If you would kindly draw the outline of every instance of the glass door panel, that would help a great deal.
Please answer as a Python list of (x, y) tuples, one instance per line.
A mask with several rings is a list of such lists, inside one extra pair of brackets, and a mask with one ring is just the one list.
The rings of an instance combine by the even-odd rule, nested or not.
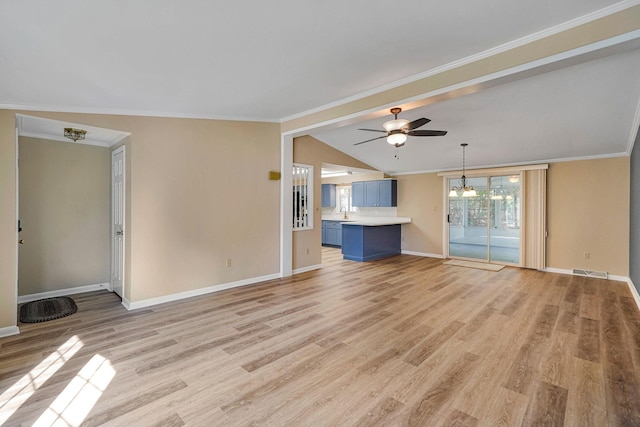
[[(449, 197), (449, 255), (455, 257), (489, 260), (488, 241), (488, 235), (489, 211), (487, 178), (467, 178), (467, 185), (475, 188), (477, 197), (464, 197), (460, 194), (455, 197)], [(457, 180), (449, 180), (449, 190), (458, 184)]]
[[(477, 196), (473, 197), (463, 197), (460, 192), (455, 196), (449, 196), (449, 256), (455, 257), (520, 264), (520, 222), (521, 206), (520, 175), (481, 177), (467, 179), (467, 185), (475, 188)], [(449, 180), (449, 191), (459, 184), (458, 180)]]
[(519, 264), (520, 258), (520, 211), (521, 203), (519, 174), (510, 176), (495, 176), (490, 178), (490, 192), (489, 197), (491, 226), (489, 232), (489, 260), (498, 261)]

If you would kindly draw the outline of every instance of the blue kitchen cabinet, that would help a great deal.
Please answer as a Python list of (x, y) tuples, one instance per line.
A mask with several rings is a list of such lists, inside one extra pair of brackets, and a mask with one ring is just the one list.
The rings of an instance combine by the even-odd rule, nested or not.
[(376, 180), (372, 181), (352, 182), (352, 205), (360, 207), (397, 207), (397, 180)]
[(322, 245), (335, 246), (340, 247), (342, 244), (342, 224), (338, 221), (322, 220)]
[(328, 221), (322, 220), (322, 245), (325, 245), (326, 243), (326, 230)]
[(321, 202), (322, 207), (336, 207), (336, 184), (322, 184), (322, 204)]
[(364, 191), (364, 181), (359, 181), (357, 182), (352, 182), (351, 191), (352, 202), (352, 206), (357, 207), (361, 207), (365, 206), (364, 202), (365, 198)]
[(383, 207), (397, 207), (397, 180), (382, 180), (378, 181), (379, 185), (378, 198), (378, 206)]
[(342, 246), (343, 259), (362, 262), (371, 261), (397, 255), (401, 253), (401, 224), (394, 224), (378, 226), (367, 226), (355, 224), (345, 223), (343, 229), (344, 244)]

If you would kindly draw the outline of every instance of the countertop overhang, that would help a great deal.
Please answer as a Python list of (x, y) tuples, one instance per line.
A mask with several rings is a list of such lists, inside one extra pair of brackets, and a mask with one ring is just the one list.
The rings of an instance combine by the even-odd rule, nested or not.
[(323, 220), (340, 222), (344, 225), (372, 226), (380, 226), (387, 225), (404, 224), (411, 223), (411, 217), (370, 217), (348, 218), (347, 219), (336, 217), (330, 217), (326, 216), (321, 218)]

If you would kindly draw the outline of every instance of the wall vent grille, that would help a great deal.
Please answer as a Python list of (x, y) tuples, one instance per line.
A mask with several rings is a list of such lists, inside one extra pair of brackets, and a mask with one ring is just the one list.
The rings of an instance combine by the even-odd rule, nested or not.
[(608, 277), (608, 273), (606, 272), (595, 271), (580, 269), (575, 269), (575, 267), (572, 271), (574, 275), (584, 276), (591, 277), (595, 277), (607, 279)]

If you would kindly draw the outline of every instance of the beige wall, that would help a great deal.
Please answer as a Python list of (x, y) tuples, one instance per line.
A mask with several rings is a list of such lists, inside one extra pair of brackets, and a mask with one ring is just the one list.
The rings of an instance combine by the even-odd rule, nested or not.
[(321, 247), (322, 240), (321, 219), (321, 171), (322, 163), (326, 163), (365, 169), (372, 169), (371, 167), (309, 136), (294, 138), (293, 147), (293, 162), (314, 165), (314, 203), (314, 226), (313, 230), (294, 231), (292, 245), (293, 258), (292, 267), (294, 271), (300, 269), (321, 264), (322, 260)]
[[(629, 276), (629, 227), (630, 157), (618, 158), (557, 163), (550, 164), (548, 173), (547, 224), (549, 235), (547, 241), (547, 267), (565, 269), (580, 268), (607, 272), (614, 275)], [(590, 259), (583, 259), (584, 252), (590, 252)]]
[(426, 173), (424, 174), (403, 175), (395, 177), (398, 182), (398, 203), (397, 214), (401, 217), (411, 217), (413, 223), (402, 225), (402, 250), (426, 254), (443, 255), (443, 178), (434, 173)]
[(15, 327), (17, 323), (17, 309), (16, 305), (17, 295), (17, 281), (16, 258), (17, 254), (16, 241), (17, 220), (16, 215), (16, 157), (15, 114), (7, 110), (0, 110), (0, 329)]
[[(280, 182), (268, 180), (268, 171), (280, 169), (280, 128), (278, 123), (268, 123), (39, 112), (0, 110), (0, 183), (3, 196), (0, 211), (0, 328), (15, 326), (15, 250), (15, 114), (19, 113), (129, 132), (131, 136), (127, 144), (129, 221), (127, 227), (128, 269), (124, 295), (132, 302), (220, 284), (278, 274), (279, 269), (279, 232)], [(225, 259), (232, 259), (231, 267), (225, 267)]]
[[(609, 159), (553, 163), (549, 167), (547, 183), (547, 226), (548, 232), (546, 261), (547, 267), (561, 269), (581, 268), (607, 272), (614, 275), (628, 276), (629, 254), (629, 191), (630, 161), (627, 156)], [(442, 255), (443, 215), (443, 178), (434, 174), (398, 175), (398, 215), (412, 217), (412, 223), (403, 227), (403, 250)], [(590, 252), (590, 259), (583, 259), (584, 252)]]
[(19, 142), (20, 160), (20, 217), (23, 230), (19, 235), (26, 243), (19, 246), (19, 295), (27, 295), (82, 286), (109, 282), (110, 250), (109, 228), (110, 220), (110, 148), (21, 137)]

